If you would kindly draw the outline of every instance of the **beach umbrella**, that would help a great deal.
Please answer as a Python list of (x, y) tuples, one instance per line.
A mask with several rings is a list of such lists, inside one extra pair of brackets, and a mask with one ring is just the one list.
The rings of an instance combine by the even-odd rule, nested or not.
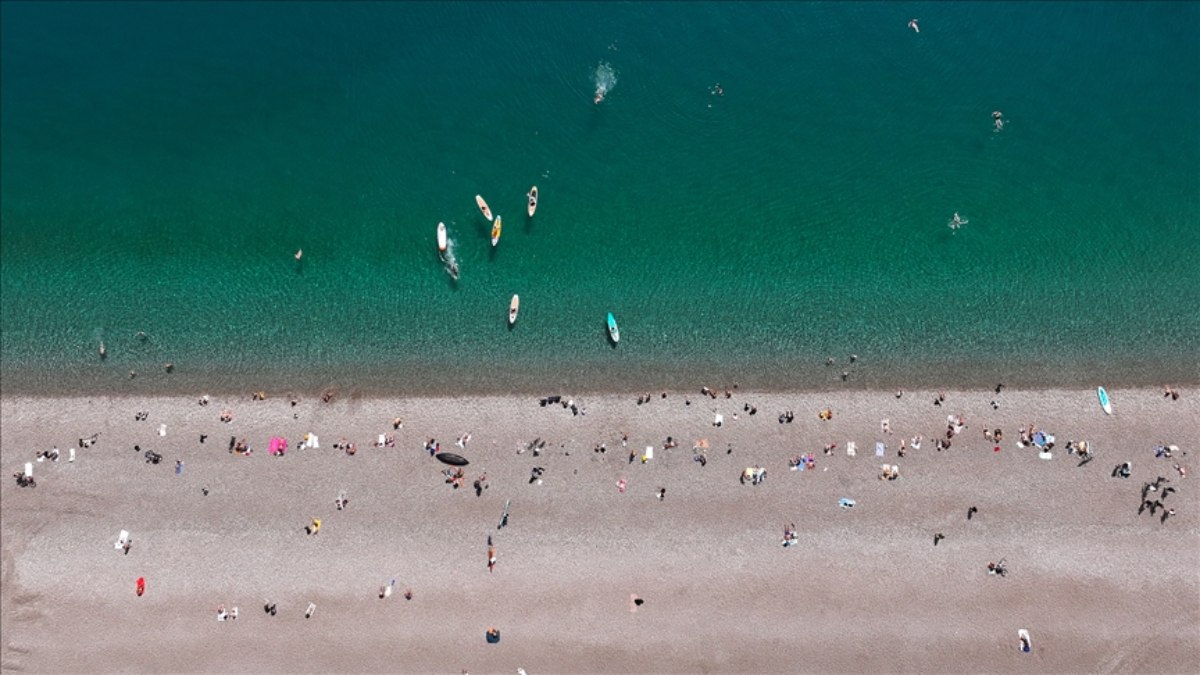
[(454, 466), (465, 466), (469, 464), (469, 461), (460, 455), (453, 453), (444, 452), (435, 455), (436, 459), (444, 463)]

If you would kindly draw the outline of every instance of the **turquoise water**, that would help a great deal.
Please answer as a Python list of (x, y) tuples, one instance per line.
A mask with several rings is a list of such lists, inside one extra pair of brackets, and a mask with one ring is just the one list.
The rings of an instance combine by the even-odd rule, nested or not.
[[(299, 389), (399, 393), (716, 386), (805, 387), (979, 384), (1042, 385), (1200, 381), (1200, 3), (665, 4), (155, 3), (4, 4), (0, 45), (0, 378), (5, 392)], [(434, 250), (437, 221), (448, 224), (463, 274), (455, 285)], [(618, 81), (602, 105), (592, 105), (593, 73), (601, 62), (611, 63)], [(472, 199), (478, 192), (506, 222), (497, 249)], [(536, 182), (542, 197), (535, 219), (524, 218), (524, 193)], [(606, 342), (604, 318), (612, 310), (622, 327), (619, 347)], [(511, 294), (522, 295), (519, 324), (505, 327)], [(970, 221), (955, 234), (946, 225), (955, 211)], [(1006, 127), (994, 133), (991, 111), (1003, 110)]]

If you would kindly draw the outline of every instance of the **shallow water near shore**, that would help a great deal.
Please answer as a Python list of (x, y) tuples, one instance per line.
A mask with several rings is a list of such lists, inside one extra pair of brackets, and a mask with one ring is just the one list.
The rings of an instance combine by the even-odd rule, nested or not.
[[(1197, 4), (936, 4), (907, 9), (878, 4), (265, 4), (4, 4), (0, 102), (0, 365), (5, 393), (196, 391), (260, 387), (420, 394), (693, 386), (697, 381), (758, 387), (1061, 386), (1200, 382), (1200, 120), (1200, 51), (1191, 29), (1200, 19)], [(455, 241), (463, 278), (453, 284), (437, 259), (434, 228), (441, 220)], [(497, 248), (472, 199), (478, 192), (506, 222)], [(617, 77), (603, 104), (594, 105), (592, 76), (603, 61)], [(524, 217), (524, 193), (536, 183), (542, 196), (536, 218)], [(615, 313), (623, 338), (614, 348), (604, 334), (605, 312)], [(510, 331), (505, 314), (513, 292), (522, 295), (521, 319)], [(945, 224), (956, 211), (970, 222), (954, 234)], [(1007, 125), (995, 133), (993, 111), (1002, 110)]]

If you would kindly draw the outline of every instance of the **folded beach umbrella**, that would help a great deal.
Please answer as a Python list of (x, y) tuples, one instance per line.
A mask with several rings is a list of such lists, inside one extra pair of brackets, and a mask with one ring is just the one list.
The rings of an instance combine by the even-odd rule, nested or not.
[(469, 464), (469, 461), (463, 457), (455, 453), (443, 452), (435, 455), (436, 459), (444, 463), (454, 466), (465, 466)]

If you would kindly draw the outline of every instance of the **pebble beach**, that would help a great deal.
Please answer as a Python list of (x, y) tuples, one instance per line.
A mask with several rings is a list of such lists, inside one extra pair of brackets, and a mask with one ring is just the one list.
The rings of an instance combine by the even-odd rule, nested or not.
[[(1092, 390), (945, 391), (940, 392), (819, 392), (702, 394), (696, 391), (643, 394), (568, 396), (579, 412), (531, 396), (410, 399), (230, 396), (199, 405), (197, 397), (1, 398), (0, 460), (10, 473), (32, 460), (37, 487), (19, 489), (9, 477), (2, 494), (4, 670), (42, 672), (570, 672), (1188, 672), (1200, 651), (1197, 492), (1174, 466), (1194, 474), (1200, 409), (1193, 391), (1173, 400), (1152, 389), (1113, 389), (1114, 415), (1103, 414)], [(464, 487), (454, 489), (424, 446), (430, 439), (469, 460)], [(1173, 518), (1138, 514), (1143, 484), (1168, 477)], [(1049, 460), (1017, 443), (1019, 427), (1032, 424), (1057, 439)], [(1083, 466), (1063, 449), (1067, 440), (1087, 440), (1095, 458)], [(934, 450), (951, 414), (965, 425), (945, 451)], [(767, 469), (759, 486), (738, 481), (746, 466)], [(291, 449), (283, 456), (268, 455), (269, 439), (287, 437)], [(789, 457), (814, 453), (811, 469), (789, 471)], [(898, 458), (899, 440), (920, 434), (925, 441)], [(229, 437), (246, 438), (250, 455), (229, 453)], [(1017, 650), (1020, 627), (1034, 637), (1030, 654)], [(781, 547), (783, 527), (795, 524), (797, 545)], [(899, 466), (900, 479), (880, 480), (881, 463)], [(112, 547), (122, 529), (132, 536), (128, 554)], [(221, 606), (241, 609), (237, 620), (216, 621)], [(1007, 576), (988, 575), (987, 563), (1005, 559)], [(1005, 431), (999, 450), (983, 434), (984, 428)], [(37, 451), (59, 448), (60, 460), (36, 462)], [(1132, 462), (1127, 480), (1110, 475), (1124, 461)], [(1170, 458), (1154, 456), (1161, 444), (1178, 446)], [(380, 434), (391, 435), (395, 447), (373, 447)], [(488, 536), (494, 540), (496, 565), (488, 570)], [(343, 439), (356, 445), (354, 456), (333, 447)], [(485, 473), (487, 486), (477, 497), (471, 483)], [(323, 520), (319, 534), (304, 534), (313, 517)], [(321, 447), (295, 447), (311, 432)], [(163, 455), (159, 465), (145, 462), (146, 449)], [(505, 501), (511, 502), (509, 522), (498, 528)], [(483, 639), (489, 627), (501, 632), (495, 645)]]

